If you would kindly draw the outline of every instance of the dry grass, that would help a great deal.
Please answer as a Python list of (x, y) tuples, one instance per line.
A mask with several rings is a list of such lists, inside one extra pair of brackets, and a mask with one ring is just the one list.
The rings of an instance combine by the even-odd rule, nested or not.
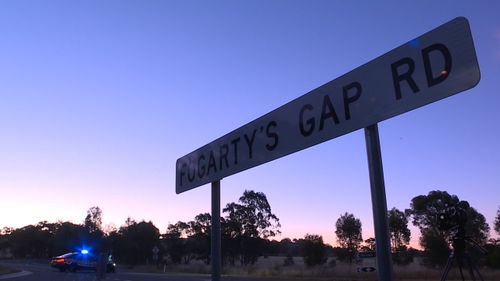
[[(294, 264), (290, 266), (284, 266), (284, 257), (271, 257), (265, 258), (261, 257), (256, 264), (252, 265), (242, 266), (223, 266), (223, 275), (230, 276), (276, 277), (278, 279), (290, 279), (311, 280), (332, 281), (377, 280), (376, 272), (358, 272), (358, 267), (375, 266), (375, 259), (365, 259), (362, 264), (352, 264), (337, 262), (335, 266), (330, 265), (331, 258), (325, 265), (313, 267), (309, 267), (305, 266), (301, 257), (294, 257)], [(419, 281), (440, 280), (442, 269), (430, 269), (421, 265), (417, 260), (411, 264), (406, 266), (394, 266), (394, 271), (396, 280), (403, 281)], [(211, 267), (199, 261), (194, 261), (188, 265), (169, 265), (165, 267), (143, 266), (135, 267), (129, 271), (154, 272), (163, 272), (164, 268), (166, 273), (210, 274)], [(500, 271), (483, 268), (479, 269), (485, 280), (500, 280)], [(458, 270), (455, 265), (448, 275), (447, 281), (461, 280)], [(464, 274), (467, 280), (471, 280), (466, 268)]]

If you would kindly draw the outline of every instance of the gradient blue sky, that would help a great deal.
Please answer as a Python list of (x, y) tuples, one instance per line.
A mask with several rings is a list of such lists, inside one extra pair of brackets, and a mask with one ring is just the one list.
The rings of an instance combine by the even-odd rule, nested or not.
[[(458, 16), (466, 16), (470, 22), (482, 76), (479, 85), (471, 90), (383, 122), (379, 124), (384, 164), (388, 207), (408, 208), (411, 198), (436, 189), (445, 190), (468, 201), (492, 223), (500, 202), (500, 94), (500, 3), (493, 1), (232, 1), (1, 1), (0, 6), (0, 226), (19, 227), (42, 220), (82, 222), (89, 207), (97, 205), (103, 210), (105, 224), (122, 225), (127, 217), (151, 220), (164, 232), (169, 223), (192, 220), (196, 214), (210, 211), (210, 186), (206, 185), (179, 195), (175, 195), (175, 163), (176, 159), (303, 94)], [(245, 189), (265, 192), (282, 225), (282, 237), (301, 238), (307, 233), (321, 234), (328, 243), (335, 243), (334, 223), (343, 212), (350, 212), (362, 220), (364, 239), (373, 235), (371, 204), (364, 136), (361, 130), (224, 179), (221, 183), (222, 205), (237, 201)], [(414, 231), (413, 244), (418, 240)]]

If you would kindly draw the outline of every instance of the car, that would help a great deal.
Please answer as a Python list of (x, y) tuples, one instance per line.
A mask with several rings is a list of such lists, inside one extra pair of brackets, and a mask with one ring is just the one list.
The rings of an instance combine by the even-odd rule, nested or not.
[[(79, 270), (92, 270), (96, 271), (98, 266), (98, 260), (97, 256), (91, 253), (87, 250), (83, 250), (79, 252), (74, 252), (68, 253), (58, 256), (52, 258), (50, 262), (51, 267), (55, 268), (62, 272), (67, 271), (75, 272)], [(114, 263), (111, 255), (108, 255), (106, 262), (106, 272), (116, 272), (116, 264)]]

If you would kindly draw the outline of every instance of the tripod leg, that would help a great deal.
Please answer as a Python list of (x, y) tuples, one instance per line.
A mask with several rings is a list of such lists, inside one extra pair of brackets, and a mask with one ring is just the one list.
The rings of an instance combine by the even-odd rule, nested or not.
[(459, 270), (461, 276), (461, 280), (464, 281), (465, 281), (464, 274), (463, 276), (462, 263), (463, 261), (461, 257), (459, 257), (457, 262)]
[(467, 254), (465, 258), (466, 258), (466, 262), (468, 263), (469, 269), (470, 274), (473, 281), (477, 280), (476, 279), (474, 272), (476, 272), (479, 278), (479, 280), (484, 281), (484, 280), (481, 274), (478, 269), (474, 264), (470, 258), (471, 257)]
[(454, 253), (452, 252), (448, 258), (447, 263), (444, 270), (442, 275), (441, 277), (441, 281), (446, 281), (447, 276), (452, 266), (454, 257)]

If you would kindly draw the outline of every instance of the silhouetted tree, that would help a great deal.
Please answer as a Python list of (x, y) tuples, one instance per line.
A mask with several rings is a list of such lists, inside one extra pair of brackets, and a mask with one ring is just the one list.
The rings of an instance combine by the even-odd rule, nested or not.
[(262, 239), (262, 255), (266, 258), (270, 256), (278, 256), (283, 254), (280, 252), (281, 246), (280, 241), (274, 240)]
[(134, 265), (140, 263), (144, 263), (150, 260), (152, 255), (152, 250), (154, 246), (158, 245), (160, 236), (158, 228), (150, 221), (148, 222), (142, 221), (138, 223), (128, 217), (125, 225), (121, 227), (116, 238), (119, 240), (114, 243), (113, 252), (117, 258), (129, 264)]
[(497, 209), (497, 214), (495, 219), (494, 226), (495, 231), (500, 235), (500, 206), (498, 210)]
[(221, 228), (222, 258), (224, 263), (228, 262), (231, 265), (235, 265), (236, 259), (241, 253), (241, 235), (242, 231), (241, 230), (241, 226), (238, 222), (225, 219), (225, 218), (221, 217)]
[(486, 253), (486, 260), (485, 265), (491, 268), (496, 269), (500, 269), (500, 244), (498, 244), (498, 240), (492, 239), (491, 243), (485, 245)]
[(426, 231), (424, 230), (421, 234), (420, 240), (420, 244), (424, 250), (424, 255), (423, 264), (430, 266), (443, 266), (446, 262), (449, 255), (450, 250), (448, 241), (434, 231)]
[(365, 245), (360, 248), (364, 251), (375, 251), (375, 246), (376, 242), (375, 238), (371, 237), (364, 241)]
[(349, 251), (347, 248), (338, 247), (334, 247), (332, 253), (333, 251), (333, 255), (336, 256), (339, 261), (347, 261), (347, 260), (351, 261), (352, 257), (353, 257), (351, 252), (350, 254)]
[(53, 247), (53, 256), (58, 255), (69, 252), (77, 251), (78, 248), (86, 244), (91, 244), (87, 242), (88, 232), (86, 228), (82, 225), (69, 222), (58, 222), (55, 224), (55, 228)]
[(261, 192), (257, 192), (245, 190), (243, 195), (239, 199), (239, 203), (229, 203), (223, 210), (223, 212), (228, 214), (227, 219), (237, 222), (241, 225), (242, 236), (267, 238), (272, 237), (281, 232), (279, 230), (280, 225), (279, 220), (276, 215), (272, 213), (270, 205), (265, 194)]
[(179, 221), (175, 224), (169, 224), (167, 228), (166, 234), (165, 234), (163, 239), (166, 244), (167, 252), (171, 259), (175, 263), (181, 263), (183, 257), (187, 254), (186, 247), (185, 238), (189, 229), (189, 226), (186, 222)]
[(92, 245), (94, 253), (98, 253), (104, 251), (103, 242), (104, 233), (102, 229), (102, 211), (99, 207), (95, 206), (88, 209), (87, 214), (84, 220), (84, 226), (86, 230), (86, 234), (84, 240), (86, 244)]
[(308, 266), (320, 265), (325, 263), (327, 259), (325, 245), (324, 245), (322, 236), (310, 234), (306, 234), (302, 243), (302, 254), (305, 264)]
[(191, 221), (187, 224), (189, 225), (187, 243), (190, 250), (196, 257), (204, 260), (208, 264), (210, 260), (211, 233), (211, 215), (208, 213), (203, 213), (196, 216), (193, 221)]
[(270, 205), (264, 193), (245, 190), (244, 194), (239, 199), (239, 203), (231, 203), (227, 204), (223, 211), (227, 216), (224, 221), (224, 238), (229, 239), (237, 239), (240, 244), (239, 251), (241, 264), (255, 263), (260, 253), (260, 249), (261, 239), (266, 239), (270, 237), (274, 237), (279, 231), (280, 224), (276, 215), (272, 213)]
[(280, 241), (279, 252), (280, 253), (283, 255), (288, 256), (288, 255), (293, 256), (297, 256), (300, 254), (300, 250), (297, 244), (292, 241), (292, 240), (288, 238), (285, 238)]
[(0, 235), (7, 235), (11, 234), (14, 230), (14, 228), (10, 227), (3, 227), (0, 231)]
[(390, 236), (391, 240), (391, 245), (394, 252), (401, 249), (408, 245), (410, 241), (411, 233), (408, 227), (408, 219), (409, 219), (408, 215), (401, 211), (396, 208), (392, 208), (392, 209), (388, 211), (388, 223)]
[(92, 252), (97, 253), (102, 251), (112, 253), (118, 262), (131, 264), (146, 263), (152, 256), (152, 248), (159, 244), (159, 232), (152, 222), (148, 222), (142, 221), (138, 223), (129, 217), (124, 225), (118, 231), (110, 229), (110, 231), (97, 245), (91, 238), (97, 233), (103, 234), (101, 230), (97, 230), (93, 233), (89, 233), (89, 224), (76, 224), (69, 222), (64, 222), (50, 223), (43, 221), (35, 225), (30, 225), (16, 229), (4, 229), (0, 238), (0, 248), (8, 247), (8, 248), (15, 258), (46, 258), (70, 252), (78, 251), (84, 247), (91, 249)]
[(84, 225), (88, 230), (90, 233), (94, 233), (100, 231), (102, 231), (102, 210), (97, 206), (95, 206), (88, 209), (87, 214), (84, 221)]
[(11, 251), (15, 257), (24, 258), (40, 258), (48, 256), (48, 242), (50, 234), (48, 232), (44, 231), (37, 225), (30, 225), (14, 230), (10, 235), (10, 240), (12, 248)]
[(360, 220), (354, 217), (354, 215), (346, 212), (346, 213), (340, 216), (336, 223), (336, 229), (335, 231), (339, 245), (343, 248), (347, 249), (350, 254), (350, 262), (352, 262), (353, 255), (355, 254), (363, 241), (362, 236), (362, 225)]

